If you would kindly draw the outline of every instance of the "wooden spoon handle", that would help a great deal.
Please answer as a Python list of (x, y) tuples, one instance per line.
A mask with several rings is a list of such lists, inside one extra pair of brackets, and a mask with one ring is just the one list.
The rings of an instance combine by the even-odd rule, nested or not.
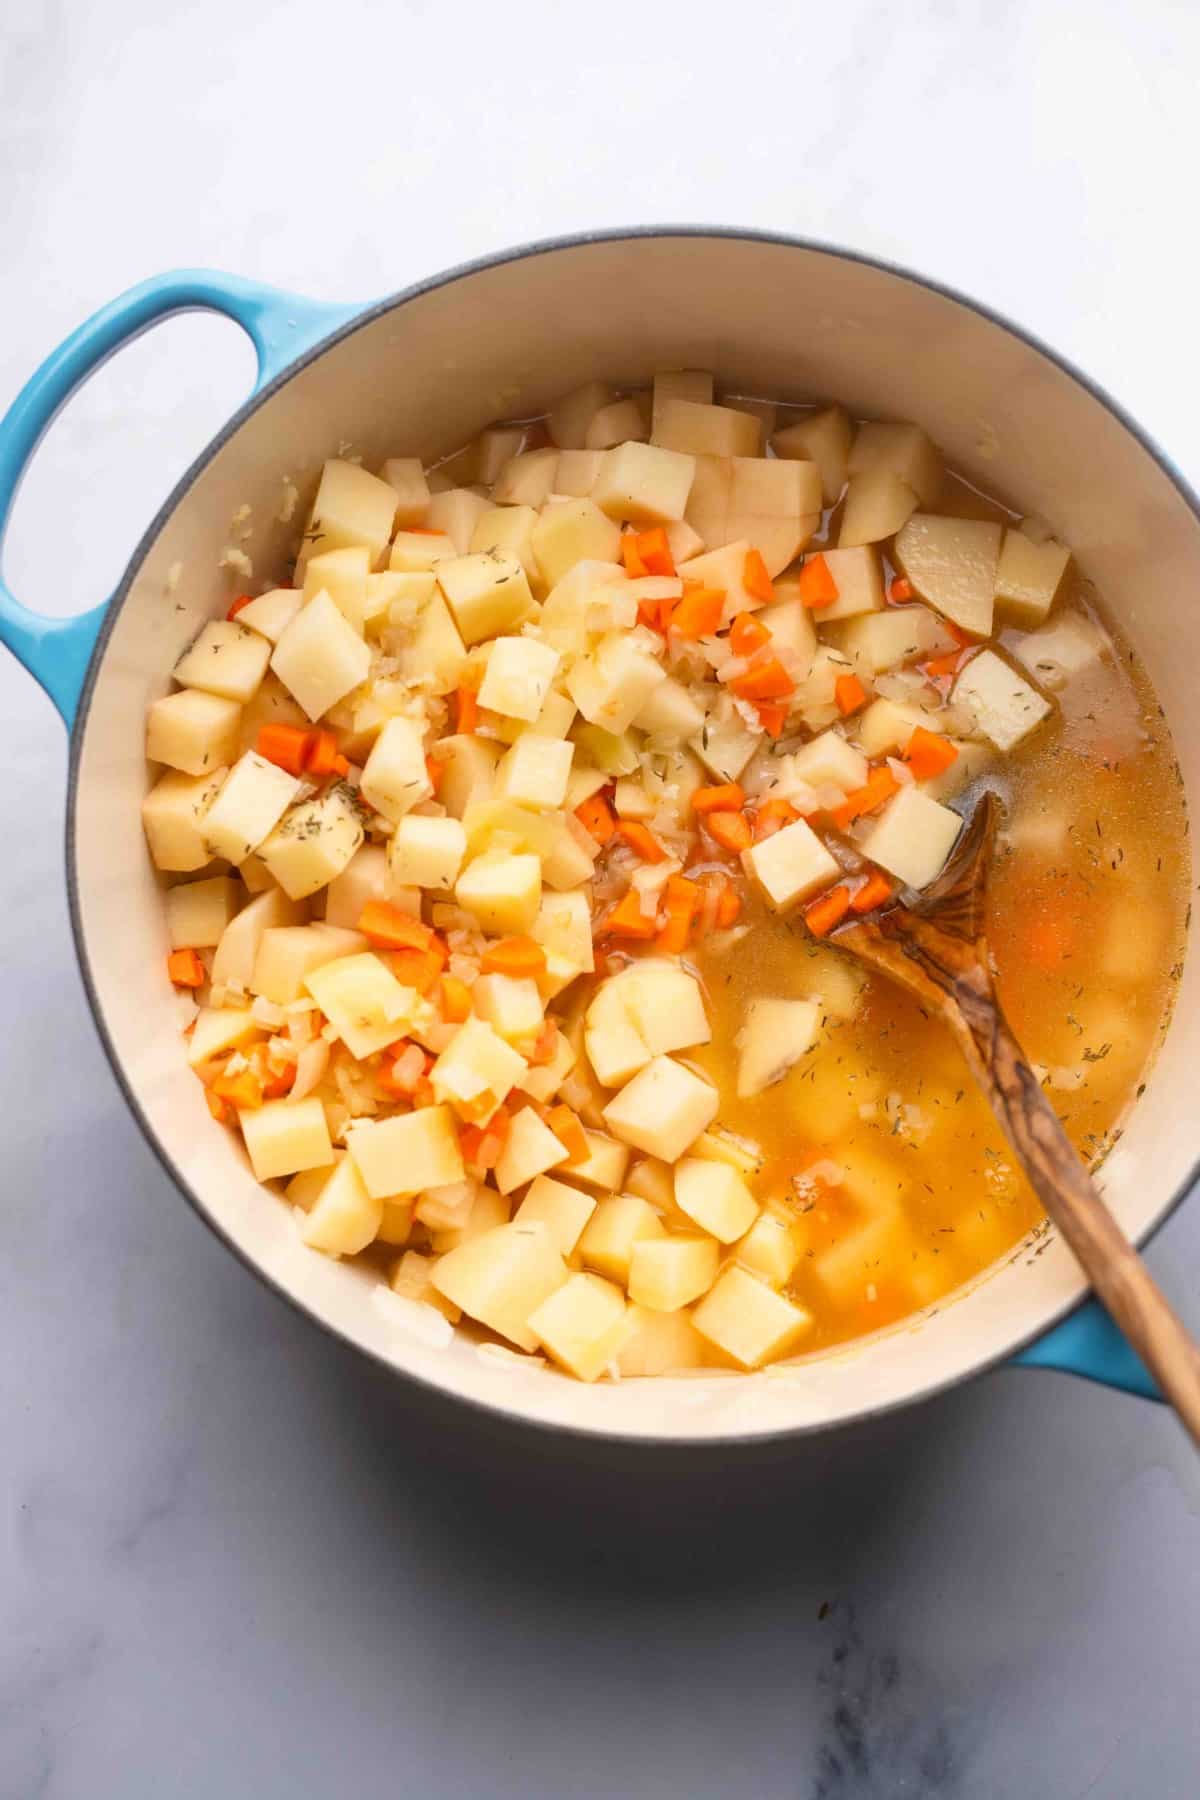
[(1063, 1130), (992, 993), (964, 992), (960, 985), (946, 1012), (977, 1077), (1046, 1211), (1061, 1232), (1095, 1290), (1200, 1447), (1200, 1352), (1132, 1245), (1127, 1240)]

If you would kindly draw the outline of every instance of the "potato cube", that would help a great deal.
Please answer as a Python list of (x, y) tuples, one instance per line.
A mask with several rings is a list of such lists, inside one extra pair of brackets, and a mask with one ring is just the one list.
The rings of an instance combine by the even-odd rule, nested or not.
[(493, 935), (520, 934), (528, 932), (536, 915), (541, 897), (541, 863), (535, 854), (491, 851), (475, 858), (459, 875), (455, 891), (458, 904), (475, 917), (484, 931)]
[(705, 1232), (723, 1243), (732, 1243), (748, 1231), (758, 1214), (758, 1206), (742, 1175), (727, 1163), (692, 1157), (680, 1162), (675, 1171), (675, 1206)]
[(471, 803), (463, 819), (469, 855), (475, 855), (484, 850), (511, 850), (546, 856), (553, 846), (558, 820), (496, 796), (487, 800)]
[(667, 677), (653, 688), (632, 721), (633, 725), (661, 744), (681, 744), (701, 730), (705, 719), (704, 709), (697, 699), (676, 679)]
[(878, 549), (873, 544), (851, 548), (826, 549), (821, 552), (838, 590), (838, 598), (821, 609), (819, 615), (822, 625), (839, 619), (882, 610), (885, 603), (882, 571)]
[(567, 690), (585, 719), (614, 735), (625, 732), (655, 689), (667, 676), (651, 645), (632, 634), (609, 633), (601, 639), (594, 652), (575, 664), (566, 678)]
[(568, 1258), (574, 1251), (580, 1236), (596, 1208), (596, 1200), (563, 1182), (543, 1174), (533, 1180), (514, 1217), (514, 1222), (539, 1222), (546, 1226), (560, 1254)]
[(528, 1352), (537, 1348), (538, 1340), (526, 1321), (568, 1278), (568, 1271), (545, 1225), (513, 1222), (476, 1236), (443, 1256), (433, 1269), (431, 1278), (436, 1289), (463, 1311)]
[(808, 1052), (816, 1041), (820, 1025), (820, 1008), (814, 1000), (759, 997), (751, 1000), (747, 1006), (745, 1022), (737, 1038), (739, 1053), (736, 1091), (739, 1098), (754, 1097), (783, 1078)]
[(198, 1012), (187, 1042), (187, 1059), (190, 1067), (196, 1068), (227, 1051), (244, 1047), (259, 1035), (260, 1029), (250, 1007), (204, 1007)]
[(497, 972), (478, 976), (471, 991), (475, 1014), (489, 1024), (500, 1036), (513, 1043), (536, 1039), (542, 1028), (544, 1017), (544, 1009), (536, 980), (531, 977), (511, 977)]
[(392, 1267), (389, 1273), (389, 1286), (393, 1292), (408, 1300), (433, 1307), (453, 1324), (457, 1324), (462, 1316), (462, 1309), (445, 1298), (433, 1285), (432, 1275), (438, 1260), (414, 1251), (407, 1251)]
[(147, 718), (146, 756), (149, 760), (160, 762), (191, 776), (201, 776), (233, 761), (237, 754), (241, 707), (238, 701), (197, 688), (185, 688), (151, 703)]
[(384, 962), (372, 952), (361, 952), (329, 961), (309, 970), (303, 984), (354, 1057), (364, 1058), (392, 1043), (414, 1027), (421, 1027), (431, 1021), (433, 1010), (414, 989), (402, 985)]
[(495, 797), (538, 811), (552, 811), (563, 806), (575, 746), (560, 739), (544, 736), (531, 731), (519, 737), (501, 761), (496, 772)]
[(787, 759), (787, 767), (791, 774), (814, 787), (832, 784), (848, 794), (863, 786), (867, 779), (869, 767), (866, 757), (836, 729), (831, 728), (816, 737)]
[(475, 445), (475, 477), (477, 482), (486, 486), (492, 485), (508, 462), (521, 451), (526, 439), (526, 427), (519, 425), (493, 425), (480, 432)]
[(436, 572), (441, 563), (455, 559), (458, 554), (454, 542), (444, 531), (398, 531), (389, 554), (388, 571), (411, 574)]
[(1026, 737), (1051, 712), (1051, 703), (1014, 670), (1008, 662), (991, 650), (985, 650), (971, 658), (956, 679), (951, 695), (952, 702), (967, 707), (974, 716), (979, 730), (999, 751), (1007, 752)]
[(353, 1255), (366, 1248), (376, 1237), (383, 1222), (384, 1202), (382, 1198), (369, 1194), (351, 1157), (347, 1155), (340, 1159), (308, 1214), (301, 1233), (304, 1242), (310, 1247), (332, 1256)]
[(585, 1127), (588, 1155), (584, 1161), (572, 1163), (570, 1169), (571, 1180), (600, 1193), (610, 1193), (620, 1188), (629, 1159), (629, 1151), (626, 1146), (605, 1134)]
[(706, 406), (712, 404), (714, 395), (714, 377), (706, 371), (692, 370), (661, 371), (654, 376), (652, 394), (652, 425), (657, 423), (663, 407), (667, 401), (679, 399)]
[(398, 821), (415, 806), (431, 797), (433, 790), (426, 764), (423, 728), (413, 720), (395, 716), (387, 721), (375, 742), (362, 772), (361, 792), (365, 800), (377, 811), (390, 820)]
[(675, 1162), (716, 1116), (719, 1102), (717, 1093), (710, 1083), (665, 1055), (655, 1056), (602, 1111), (610, 1130), (622, 1141), (668, 1162)]
[(494, 1172), (496, 1184), (502, 1194), (507, 1194), (530, 1182), (537, 1176), (567, 1160), (569, 1151), (531, 1107), (525, 1107), (515, 1114)]
[(926, 434), (914, 424), (898, 422), (869, 422), (859, 426), (848, 460), (848, 472), (852, 476), (879, 470), (890, 471), (915, 492), (924, 507), (936, 503), (942, 485), (943, 469), (941, 458)]
[(458, 734), (443, 738), (435, 745), (435, 755), (442, 768), (442, 778), (438, 793), (439, 800), (451, 815), (462, 819), (470, 805), (484, 802), (491, 793), (495, 769), (499, 754), (499, 747), (473, 734)]
[(664, 398), (656, 410), (651, 440), (655, 445), (674, 451), (699, 455), (757, 457), (761, 448), (761, 425), (757, 418), (729, 407), (701, 403), (681, 398)]
[(695, 1330), (745, 1369), (753, 1369), (790, 1351), (812, 1328), (814, 1319), (740, 1266), (728, 1267), (691, 1315)]
[(412, 457), (386, 459), (381, 468), (379, 477), (392, 488), (396, 497), (394, 523), (399, 529), (423, 524), (430, 498), (429, 488), (420, 459)]
[(240, 884), (231, 878), (217, 877), (176, 886), (166, 891), (165, 906), (168, 940), (172, 948), (211, 948), (217, 945), (236, 912), (241, 896)]
[(463, 1023), (434, 1063), (430, 1076), (436, 1098), (469, 1113), (474, 1123), (486, 1123), (514, 1086), (526, 1073), (526, 1060), (482, 1019), (472, 1016)]
[(259, 847), (259, 855), (286, 894), (296, 901), (317, 892), (343, 872), (363, 842), (363, 828), (351, 800), (349, 790), (338, 784), (318, 797), (291, 808)]
[(599, 473), (602, 456), (600, 451), (580, 450), (565, 450), (559, 455), (553, 490), (559, 495), (578, 498), (588, 497)]
[(1025, 628), (1041, 624), (1048, 615), (1070, 558), (1069, 549), (1052, 538), (1036, 543), (1018, 529), (1008, 529), (1005, 534), (996, 574), (995, 596), (1006, 617)]
[(625, 1298), (620, 1289), (592, 1274), (575, 1274), (528, 1317), (529, 1328), (550, 1357), (578, 1379), (591, 1382), (601, 1375), (614, 1362), (627, 1334)]
[(437, 577), (464, 645), (470, 646), (512, 629), (532, 612), (534, 604), (525, 572), (520, 562), (513, 556), (499, 552), (463, 554), (437, 566)]
[(771, 906), (778, 911), (787, 909), (819, 889), (837, 880), (841, 873), (840, 866), (807, 822), (801, 818), (743, 852), (743, 862)]
[(480, 706), (509, 717), (530, 722), (536, 720), (545, 702), (560, 661), (559, 652), (549, 645), (527, 637), (499, 637), (492, 646), (478, 696)]
[(598, 1079), (606, 1085), (619, 1085), (657, 1055), (709, 1042), (712, 1035), (697, 979), (670, 960), (644, 958), (602, 983), (586, 1012), (585, 1047)]
[(201, 868), (212, 859), (205, 833), (207, 811), (227, 777), (227, 770), (221, 769), (193, 777), (172, 769), (163, 774), (142, 802), (142, 821), (152, 859), (158, 869), (167, 872), (190, 872)]
[(888, 669), (943, 654), (956, 647), (955, 641), (934, 612), (924, 606), (906, 605), (887, 609), (883, 612), (863, 615), (834, 626), (830, 638), (861, 674), (874, 675)]
[(648, 427), (643, 421), (637, 402), (630, 398), (610, 402), (593, 415), (586, 432), (586, 449), (604, 452), (627, 442), (644, 441), (648, 436)]
[(515, 1085), (540, 1105), (552, 1100), (577, 1063), (576, 1053), (566, 1035), (560, 1031), (549, 1062), (529, 1067), (518, 1079)]
[(264, 927), (255, 956), (252, 976), (248, 985), (251, 992), (280, 1006), (302, 998), (307, 974), (323, 965), (353, 954), (362, 948), (364, 940), (357, 932), (328, 925), (284, 925)]
[(252, 751), (247, 751), (232, 768), (207, 811), (204, 821), (204, 836), (212, 854), (238, 864), (264, 841), (294, 799), (300, 785), (298, 779)]
[(707, 1343), (696, 1331), (686, 1310), (662, 1314), (630, 1304), (625, 1315), (629, 1334), (616, 1359), (618, 1371), (622, 1378), (658, 1376), (702, 1366), (706, 1359)]
[(995, 753), (990, 745), (978, 741), (952, 740), (957, 751), (956, 760), (939, 774), (921, 781), (921, 790), (932, 798), (944, 802), (949, 802), (963, 792), (994, 760)]
[(254, 1175), (261, 1182), (333, 1163), (334, 1153), (321, 1100), (311, 1097), (299, 1101), (279, 1100), (268, 1101), (259, 1108), (239, 1111), (239, 1121)]
[(982, 638), (991, 635), (1002, 527), (997, 523), (918, 513), (911, 517), (897, 535), (894, 550), (895, 559), (922, 598), (964, 630)]
[(305, 918), (305, 909), (291, 901), (273, 882), (232, 917), (222, 933), (213, 960), (211, 977), (214, 987), (233, 983), (245, 989), (250, 988), (263, 935), (266, 930), (299, 924)]
[(548, 416), (547, 425), (554, 443), (564, 449), (583, 449), (586, 445), (588, 429), (596, 413), (613, 402), (617, 397), (613, 387), (602, 380), (592, 380), (573, 390), (559, 400)]
[(513, 556), (520, 562), (531, 585), (540, 583), (540, 576), (532, 546), (533, 533), (538, 517), (537, 511), (530, 505), (495, 506), (481, 514), (475, 526), (468, 549), (470, 553), (496, 552)]
[(651, 1060), (651, 1052), (624, 1006), (614, 978), (601, 985), (587, 1010), (584, 1037), (585, 1050), (597, 1080), (607, 1087), (621, 1085)]
[(620, 553), (620, 526), (602, 512), (591, 498), (582, 498), (548, 502), (533, 532), (533, 549), (543, 581), (552, 590), (580, 561), (617, 563)]
[(395, 892), (389, 892), (386, 852), (381, 846), (365, 845), (358, 850), (342, 872), (330, 882), (325, 900), (324, 917), (328, 924), (355, 930), (365, 905), (372, 900), (390, 899), (408, 912), (419, 913), (420, 901), (419, 895), (415, 897), (415, 904), (404, 905)]
[(764, 1208), (746, 1234), (736, 1245), (734, 1254), (741, 1265), (768, 1282), (771, 1287), (780, 1288), (790, 1279), (800, 1259), (801, 1245), (795, 1223), (787, 1213)]
[(365, 546), (351, 546), (310, 557), (305, 568), (301, 603), (306, 604), (322, 591), (326, 592), (349, 623), (361, 634), (364, 628), (367, 586), (371, 563), (370, 554)]
[(748, 1181), (756, 1177), (764, 1166), (764, 1156), (760, 1146), (750, 1139), (738, 1136), (719, 1124), (715, 1129), (706, 1131), (697, 1138), (690, 1150), (692, 1158), (723, 1163), (732, 1168)]
[(595, 968), (590, 908), (587, 895), (577, 892), (562, 893), (544, 893), (529, 934), (548, 951), (553, 951), (585, 973)]
[(461, 822), (453, 818), (409, 814), (400, 820), (388, 845), (387, 858), (389, 885), (392, 889), (410, 887), (445, 892), (452, 891), (466, 853), (466, 835)]
[(300, 588), (280, 588), (268, 591), (240, 609), (237, 616), (238, 622), (259, 633), (274, 645), (304, 605), (305, 595)]
[(397, 504), (396, 491), (388, 482), (370, 474), (359, 465), (340, 459), (330, 459), (324, 464), (310, 519), (308, 557), (346, 546), (362, 545), (368, 549), (373, 567), (379, 566), (394, 527)]
[(936, 801), (914, 784), (909, 784), (893, 796), (861, 842), (862, 853), (911, 888), (922, 888), (934, 880), (941, 872), (963, 824), (960, 815)]
[(406, 684), (426, 686), (435, 696), (450, 693), (458, 686), (468, 661), (467, 651), (453, 618), (440, 592), (431, 592), (422, 604), (407, 640), (398, 647), (399, 675)]
[(731, 457), (730, 476), (730, 512), (795, 518), (822, 511), (820, 474), (814, 463), (803, 461), (769, 460), (759, 456), (736, 456)]
[(465, 488), (456, 488), (432, 494), (427, 514), (430, 529), (442, 532), (451, 539), (459, 556), (469, 553), (472, 536), (481, 517), (491, 509), (491, 502), (472, 490)]
[(591, 500), (608, 518), (646, 524), (660, 523), (682, 518), (695, 473), (695, 458), (678, 452), (645, 443), (627, 442), (606, 451), (591, 491)]
[(915, 729), (920, 726), (931, 731), (940, 731), (940, 711), (882, 698), (873, 701), (858, 717), (854, 724), (858, 745), (867, 758), (877, 758), (890, 753), (897, 753), (907, 745)]
[(540, 508), (555, 489), (560, 462), (559, 452), (553, 446), (520, 453), (509, 460), (493, 485), (493, 499), (498, 505)]
[(628, 1285), (630, 1299), (642, 1306), (661, 1312), (673, 1312), (697, 1299), (711, 1287), (718, 1276), (718, 1244), (710, 1237), (676, 1235), (657, 1239), (642, 1239), (633, 1246)]
[(752, 547), (748, 540), (741, 539), (684, 562), (677, 570), (682, 579), (699, 581), (703, 586), (724, 591), (726, 596), (722, 625), (728, 625), (739, 612), (758, 610), (763, 604), (762, 598), (748, 590), (745, 584), (746, 556)]
[[(511, 1209), (510, 1202), (493, 1188), (476, 1186), (468, 1216), (462, 1224), (454, 1227), (434, 1229), (431, 1244), (436, 1252), (445, 1253), (509, 1221)], [(423, 1203), (420, 1210), (427, 1211)]]
[(270, 641), (236, 620), (214, 620), (205, 625), (192, 645), (179, 659), (173, 672), (176, 680), (182, 687), (197, 689), (243, 704), (251, 699), (263, 679), (271, 653)]
[(841, 406), (832, 406), (805, 415), (771, 436), (771, 447), (778, 458), (815, 462), (820, 472), (823, 504), (830, 507), (837, 503), (846, 480), (848, 460), (853, 430), (847, 414)]
[(465, 1172), (452, 1112), (446, 1105), (433, 1105), (383, 1120), (358, 1120), (347, 1134), (347, 1149), (369, 1193), (376, 1198), (399, 1198), (463, 1180)]
[(580, 1236), (577, 1247), (584, 1264), (623, 1286), (628, 1282), (635, 1245), (641, 1241), (666, 1238), (665, 1229), (655, 1210), (642, 1198), (628, 1194), (613, 1194), (600, 1201)]
[(875, 543), (898, 532), (919, 505), (918, 496), (901, 478), (883, 467), (850, 477), (845, 492), (838, 543), (843, 548)]
[(316, 720), (367, 678), (372, 654), (359, 631), (347, 621), (327, 593), (321, 592), (305, 605), (284, 632), (271, 655), (271, 666), (310, 720)]

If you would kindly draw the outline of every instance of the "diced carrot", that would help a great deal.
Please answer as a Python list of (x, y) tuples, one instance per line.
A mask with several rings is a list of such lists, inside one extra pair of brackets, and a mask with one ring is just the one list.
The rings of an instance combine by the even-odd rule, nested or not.
[(228, 1110), (226, 1102), (213, 1092), (211, 1088), (205, 1088), (205, 1099), (211, 1115), (217, 1122), (223, 1124), (228, 1122)]
[(734, 618), (728, 637), (729, 647), (738, 657), (749, 657), (771, 641), (771, 633), (752, 613), (742, 612)]
[(256, 745), (256, 752), (266, 760), (296, 776), (304, 774), (306, 753), (312, 733), (307, 729), (290, 724), (269, 724), (260, 725)]
[[(627, 572), (631, 575), (673, 577), (677, 572), (665, 529), (659, 525), (637, 533), (627, 533), (622, 540), (622, 551)], [(631, 556), (638, 566), (636, 570), (630, 567)]]
[(575, 811), (575, 816), (584, 829), (596, 842), (603, 845), (611, 839), (616, 830), (616, 820), (612, 810), (602, 793), (596, 793), (583, 802)]
[(940, 623), (960, 648), (970, 648), (978, 641), (951, 620), (943, 618)]
[(296, 1066), (293, 1062), (276, 1069), (271, 1066), (265, 1044), (258, 1044), (249, 1053), (248, 1060), (259, 1082), (264, 1099), (280, 1098), (287, 1094), (294, 1084), (296, 1076)]
[(729, 782), (722, 784), (697, 788), (693, 793), (691, 802), (693, 810), (701, 815), (717, 811), (739, 811), (745, 804), (744, 791), (737, 782)]
[(435, 797), (439, 790), (445, 774), (445, 764), (430, 754), (425, 760), (427, 774)]
[(406, 1040), (401, 1040), (398, 1044), (389, 1046), (387, 1057), (376, 1077), (380, 1086), (392, 1097), (412, 1098), (418, 1083), (428, 1073), (433, 1061), (421, 1047)]
[(911, 582), (906, 577), (897, 577), (892, 580), (887, 589), (886, 598), (889, 603), (898, 605), (912, 601), (915, 597), (915, 591)]
[(620, 820), (616, 827), (616, 834), (625, 841), (640, 859), (651, 864), (666, 860), (667, 852), (644, 824), (633, 820)]
[(560, 1103), (546, 1108), (542, 1115), (543, 1121), (568, 1151), (568, 1164), (579, 1163), (587, 1160), (591, 1152), (582, 1123), (572, 1109), (564, 1104)]
[(646, 627), (657, 631), (665, 635), (669, 627), (672, 603), (669, 599), (657, 600), (643, 600), (638, 601), (638, 622)]
[(805, 909), (805, 921), (809, 930), (814, 936), (821, 937), (827, 935), (844, 917), (850, 905), (850, 890), (843, 884), (839, 884)]
[(931, 660), (922, 665), (924, 672), (935, 679), (951, 678), (956, 675), (961, 658), (961, 651), (956, 651)]
[(528, 1061), (535, 1066), (543, 1066), (552, 1061), (557, 1049), (559, 1030), (557, 1022), (552, 1016), (545, 1020), (532, 1048), (528, 1054)]
[(757, 811), (754, 820), (754, 838), (756, 842), (772, 836), (787, 825), (796, 822), (801, 816), (798, 810), (787, 800), (780, 798), (767, 800)]
[(753, 597), (766, 604), (774, 600), (774, 588), (763, 558), (757, 548), (751, 547), (747, 552), (744, 559), (742, 580), (744, 588)]
[(212, 1084), (211, 1091), (217, 1098), (228, 1101), (235, 1109), (257, 1109), (263, 1104), (263, 1091), (258, 1078), (250, 1067), (231, 1075), (222, 1072)]
[(790, 707), (783, 702), (773, 701), (756, 703), (756, 712), (765, 733), (774, 740), (780, 737), (785, 729), (790, 713)]
[(202, 986), (207, 977), (204, 965), (197, 951), (193, 948), (173, 950), (167, 957), (167, 970), (169, 978), (174, 985), (194, 989)]
[(846, 675), (837, 678), (835, 682), (835, 696), (838, 707), (843, 716), (851, 715), (865, 704), (867, 697), (866, 691), (860, 679), (855, 675)]
[(753, 836), (748, 818), (741, 812), (717, 811), (705, 816), (705, 825), (709, 833), (721, 847), (733, 853), (739, 853), (750, 846)]
[(506, 1108), (500, 1107), (485, 1127), (470, 1124), (462, 1127), (459, 1134), (460, 1148), (465, 1161), (476, 1170), (483, 1171), (494, 1168), (503, 1150), (509, 1134), (511, 1120)]
[(359, 917), (357, 929), (369, 938), (375, 946), (390, 949), (428, 949), (435, 935), (431, 928), (390, 902), (382, 900), (371, 900), (366, 903)]
[(235, 599), (230, 605), (225, 616), (227, 620), (233, 620), (247, 606), (251, 603), (253, 596), (243, 594)]
[(339, 755), (336, 736), (332, 731), (321, 729), (311, 734), (305, 755), (305, 773), (320, 777), (335, 773), (344, 774), (349, 766), (345, 758)]
[(885, 904), (894, 891), (892, 882), (880, 870), (874, 870), (863, 885), (854, 894), (850, 902), (850, 909), (857, 914), (869, 912)]
[(797, 588), (800, 599), (807, 608), (817, 610), (832, 604), (839, 596), (839, 589), (824, 555), (819, 552), (806, 557), (798, 578)]
[(530, 937), (519, 935), (502, 939), (488, 946), (482, 957), (481, 966), (483, 973), (499, 973), (513, 978), (536, 977), (544, 973), (546, 968), (546, 956), (543, 947)]
[(729, 683), (732, 691), (741, 698), (752, 701), (768, 701), (789, 698), (795, 690), (795, 683), (778, 658), (772, 658)]
[(478, 707), (477, 690), (464, 684), (457, 688), (455, 698), (455, 732), (461, 734), (468, 734), (474, 732), (478, 721)]
[(439, 982), (447, 960), (448, 953), (443, 941), (435, 936), (426, 949), (395, 949), (390, 954), (388, 960), (393, 973), (401, 984), (414, 989), (422, 995), (428, 995)]
[(419, 1079), (414, 1088), (412, 1098), (414, 1108), (421, 1108), (430, 1107), (436, 1104), (436, 1095), (432, 1082), (426, 1075)]
[(626, 531), (621, 538), (622, 559), (626, 574), (632, 579), (638, 579), (646, 576), (650, 573), (641, 557), (638, 541), (639, 534), (633, 531)]
[(721, 888), (717, 904), (716, 923), (719, 929), (727, 929), (735, 923), (740, 915), (742, 904), (740, 896), (731, 882), (725, 879)]
[(848, 795), (843, 805), (830, 810), (830, 817), (839, 830), (846, 830), (854, 819), (878, 809), (899, 790), (900, 783), (889, 767), (885, 764), (872, 769), (864, 786)]
[(441, 979), (439, 993), (441, 1015), (445, 1023), (462, 1023), (470, 1016), (472, 1004), (470, 991), (465, 982), (454, 976), (445, 975)]
[(641, 909), (640, 895), (632, 886), (601, 922), (601, 930), (612, 935), (648, 941), (656, 936), (658, 927), (656, 913), (644, 914)]
[(918, 726), (914, 730), (905, 750), (904, 757), (917, 780), (925, 780), (942, 772), (953, 764), (959, 753), (957, 746), (946, 737)]
[(707, 588), (702, 586), (685, 592), (683, 596), (674, 606), (670, 620), (670, 629), (683, 639), (692, 640), (715, 634), (719, 629), (723, 616), (726, 596), (724, 590)]
[(682, 876), (672, 876), (667, 881), (664, 893), (664, 903), (667, 921), (656, 937), (656, 947), (669, 954), (681, 954), (688, 944), (693, 921), (702, 904), (703, 894), (698, 884)]

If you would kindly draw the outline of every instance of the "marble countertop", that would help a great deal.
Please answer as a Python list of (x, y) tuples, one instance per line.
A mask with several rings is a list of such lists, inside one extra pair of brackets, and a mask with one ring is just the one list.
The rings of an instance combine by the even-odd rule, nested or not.
[[(641, 1467), (464, 1427), (320, 1336), (247, 1277), (178, 1200), (127, 1115), (88, 1019), (68, 937), (60, 849), (65, 743), (48, 701), (0, 654), (0, 712), (6, 721), (0, 883), (0, 1103), (7, 1174), (0, 1186), (0, 1595), (0, 1795), (21, 1799), (426, 1795), (431, 1800), (856, 1800), (869, 1796), (1191, 1800), (1200, 1753), (1200, 1469), (1164, 1412), (1057, 1376), (1004, 1371), (876, 1428), (745, 1464)], [(341, 4), (9, 0), (0, 19), (0, 194), (5, 222), (0, 406), (49, 348), (96, 306), (146, 273), (209, 263), (329, 298), (366, 298), (509, 241), (643, 219), (720, 221), (799, 231), (896, 258), (992, 302), (1091, 369), (1200, 480), (1200, 421), (1192, 366), (1197, 260), (1189, 181), (1200, 147), (1195, 92), (1200, 16), (1182, 0), (1011, 0), (800, 8), (747, 0), (730, 23), (678, 0), (587, 13), (532, 4), (444, 6)], [(250, 352), (220, 321), (174, 320), (104, 370), (56, 427), (21, 497), (6, 550), (6, 577), (27, 604), (70, 613), (107, 591), (161, 495), (248, 387)], [(1150, 1261), (1189, 1318), (1199, 1319), (1200, 1209), (1192, 1205), (1159, 1235)]]

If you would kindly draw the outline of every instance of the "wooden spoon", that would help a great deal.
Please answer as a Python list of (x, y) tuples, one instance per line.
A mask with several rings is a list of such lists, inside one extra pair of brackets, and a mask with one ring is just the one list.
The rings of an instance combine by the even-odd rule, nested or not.
[(897, 903), (837, 928), (828, 941), (901, 984), (948, 1023), (1044, 1208), (1073, 1251), (1095, 1291), (1153, 1375), (1196, 1442), (1200, 1446), (1200, 1352), (1118, 1225), (1067, 1137), (1004, 1016), (995, 992), (993, 965), (985, 933), (986, 887), (999, 802), (989, 791), (981, 799), (942, 875), (913, 907)]

